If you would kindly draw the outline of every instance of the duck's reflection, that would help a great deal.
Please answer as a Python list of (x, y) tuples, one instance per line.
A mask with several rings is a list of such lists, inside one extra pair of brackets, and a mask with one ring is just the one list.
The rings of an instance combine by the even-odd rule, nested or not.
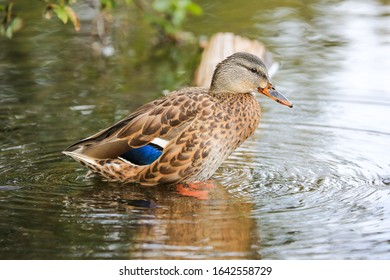
[[(135, 186), (108, 186), (94, 189), (94, 194), (89, 193), (88, 198), (97, 197), (111, 200), (110, 206), (114, 206), (119, 213), (125, 212), (130, 220), (124, 221), (122, 214), (121, 226), (106, 229), (105, 235), (111, 235), (122, 236), (123, 241), (129, 245), (128, 255), (119, 257), (127, 257), (131, 259), (259, 259), (259, 244), (260, 240), (256, 224), (251, 214), (254, 205), (228, 193), (223, 185), (211, 180), (206, 185), (194, 186), (147, 187)], [(98, 209), (100, 213), (106, 209)], [(112, 213), (112, 208), (106, 210)]]

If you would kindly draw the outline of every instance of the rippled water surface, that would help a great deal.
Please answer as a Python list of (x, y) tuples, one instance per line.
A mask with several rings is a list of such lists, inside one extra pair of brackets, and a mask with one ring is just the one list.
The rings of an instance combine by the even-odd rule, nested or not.
[[(389, 1), (232, 1), (199, 1), (206, 11), (202, 18), (189, 20), (186, 28), (198, 35), (210, 35), (219, 31), (229, 31), (263, 41), (281, 66), (272, 81), (295, 103), (293, 110), (259, 96), (263, 111), (262, 121), (254, 136), (242, 145), (221, 167), (214, 176), (214, 187), (201, 196), (183, 195), (174, 187), (145, 187), (108, 183), (94, 177), (86, 177), (86, 169), (60, 154), (66, 146), (115, 122), (142, 104), (159, 96), (163, 90), (177, 88), (190, 83), (199, 52), (195, 46), (153, 46), (149, 38), (154, 35), (146, 25), (125, 21), (127, 13), (118, 17), (113, 38), (114, 56), (105, 59), (93, 55), (91, 49), (90, 20), (84, 19), (82, 32), (77, 34), (55, 21), (42, 21), (39, 0), (28, 10), (18, 11), (29, 24), (12, 40), (0, 39), (0, 259), (320, 259), (390, 259), (390, 251), (390, 5)], [(126, 32), (120, 31), (123, 24)]]

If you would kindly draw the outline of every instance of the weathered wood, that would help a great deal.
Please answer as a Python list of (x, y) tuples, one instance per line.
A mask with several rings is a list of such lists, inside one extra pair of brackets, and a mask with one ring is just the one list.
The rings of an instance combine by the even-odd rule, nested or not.
[(209, 87), (210, 85), (213, 73), (217, 64), (228, 56), (236, 52), (247, 52), (256, 55), (262, 59), (269, 69), (273, 63), (270, 55), (266, 50), (265, 46), (260, 41), (252, 40), (230, 33), (216, 33), (205, 44), (200, 63), (195, 73), (194, 81), (194, 85), (197, 86)]

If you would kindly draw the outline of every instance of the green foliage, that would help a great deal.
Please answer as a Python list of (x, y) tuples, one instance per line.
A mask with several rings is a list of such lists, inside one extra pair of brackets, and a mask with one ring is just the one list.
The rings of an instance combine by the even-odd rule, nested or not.
[(195, 3), (190, 0), (154, 0), (152, 4), (153, 11), (149, 17), (149, 19), (156, 28), (161, 30), (164, 36), (175, 39), (182, 30), (184, 22), (189, 14), (191, 15), (200, 16), (202, 13), (202, 9), (199, 5)]
[(101, 9), (107, 9), (109, 10), (116, 6), (116, 1), (114, 0), (100, 0), (100, 3)]
[[(111, 11), (115, 9), (119, 2), (135, 9), (145, 14), (145, 18), (156, 28), (160, 37), (166, 38), (171, 41), (176, 41), (182, 32), (184, 23), (188, 15), (193, 15), (198, 16), (202, 14), (202, 8), (191, 0), (151, 0), (147, 1), (135, 0), (100, 0), (100, 9), (106, 11)], [(72, 6), (78, 0), (41, 0), (45, 5), (42, 16), (46, 19), (52, 19), (55, 15), (63, 24), (71, 23), (76, 31), (80, 31), (80, 22), (78, 17)], [(8, 0), (8, 5), (0, 4), (0, 15), (3, 19), (0, 28), (0, 34), (12, 39), (14, 32), (21, 29), (23, 25), (22, 19), (13, 13), (14, 0)]]
[[(110, 9), (115, 8), (117, 0), (100, 0), (100, 3), (101, 9), (112, 10)], [(123, 0), (121, 1), (128, 5), (133, 4), (134, 0)]]
[(11, 1), (6, 5), (2, 4), (1, 6), (0, 4), (0, 14), (3, 19), (0, 26), (0, 34), (5, 36), (9, 38), (12, 38), (14, 33), (21, 29), (23, 25), (23, 20), (19, 17), (14, 14), (13, 9), (13, 5), (14, 5), (13, 1)]
[(49, 19), (53, 18), (52, 17), (53, 13), (65, 24), (67, 24), (70, 20), (73, 25), (76, 31), (80, 31), (80, 22), (77, 16), (77, 15), (71, 7), (70, 4), (74, 4), (77, 0), (57, 0), (57, 3), (52, 3), (48, 1), (45, 1), (47, 5), (43, 13), (44, 18)]

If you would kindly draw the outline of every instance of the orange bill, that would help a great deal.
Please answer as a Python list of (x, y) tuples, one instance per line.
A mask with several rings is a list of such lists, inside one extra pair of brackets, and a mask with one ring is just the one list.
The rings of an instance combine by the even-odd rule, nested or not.
[(276, 90), (272, 84), (271, 83), (267, 83), (269, 84), (264, 88), (258, 88), (258, 92), (263, 94), (281, 104), (287, 106), (291, 108), (293, 107), (293, 103), (288, 100), (283, 94)]

